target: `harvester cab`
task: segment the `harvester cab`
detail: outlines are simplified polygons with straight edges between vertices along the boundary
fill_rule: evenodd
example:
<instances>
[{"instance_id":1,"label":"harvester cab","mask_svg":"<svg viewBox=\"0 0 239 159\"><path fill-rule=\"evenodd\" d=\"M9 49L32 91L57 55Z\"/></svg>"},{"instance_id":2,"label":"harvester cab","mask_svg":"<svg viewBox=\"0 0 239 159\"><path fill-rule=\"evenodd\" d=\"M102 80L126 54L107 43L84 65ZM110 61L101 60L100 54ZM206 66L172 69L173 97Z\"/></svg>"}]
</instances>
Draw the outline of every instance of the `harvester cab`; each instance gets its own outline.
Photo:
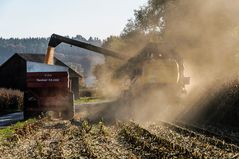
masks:
<instances>
[{"instance_id":1,"label":"harvester cab","mask_svg":"<svg viewBox=\"0 0 239 159\"><path fill-rule=\"evenodd\" d=\"M154 89L157 90L168 87L170 87L172 92L185 93L185 85L190 84L190 78L184 76L184 70L183 59L175 52L171 49L165 48L166 47L157 43L149 43L135 56L131 57L127 62L116 70L114 74L114 78L121 79L129 79L131 82L129 86L130 91L136 92L137 94L141 92L146 92L147 89L150 90Z\"/></svg>"}]
</instances>

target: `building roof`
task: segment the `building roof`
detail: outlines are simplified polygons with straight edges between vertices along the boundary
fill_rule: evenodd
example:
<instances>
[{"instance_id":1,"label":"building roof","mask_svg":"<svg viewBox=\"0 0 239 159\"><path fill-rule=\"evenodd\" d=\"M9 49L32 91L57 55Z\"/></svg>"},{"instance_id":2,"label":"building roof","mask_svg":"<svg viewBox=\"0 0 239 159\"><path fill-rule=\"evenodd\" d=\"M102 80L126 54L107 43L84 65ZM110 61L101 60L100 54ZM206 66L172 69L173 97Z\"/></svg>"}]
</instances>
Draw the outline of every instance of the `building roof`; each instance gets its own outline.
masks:
<instances>
[{"instance_id":1,"label":"building roof","mask_svg":"<svg viewBox=\"0 0 239 159\"><path fill-rule=\"evenodd\" d=\"M44 54L40 54L24 53L16 53L15 56L16 54L26 61L36 62L40 63L44 63L45 56ZM66 64L60 60L58 58L54 57L54 63L57 65L64 66L69 68L69 72L71 77L82 77L80 78L84 77L79 73Z\"/></svg>"},{"instance_id":2,"label":"building roof","mask_svg":"<svg viewBox=\"0 0 239 159\"><path fill-rule=\"evenodd\" d=\"M26 63L27 73L40 72L69 72L69 68L64 66L54 65L47 65L49 64L35 62L27 61Z\"/></svg>"}]
</instances>

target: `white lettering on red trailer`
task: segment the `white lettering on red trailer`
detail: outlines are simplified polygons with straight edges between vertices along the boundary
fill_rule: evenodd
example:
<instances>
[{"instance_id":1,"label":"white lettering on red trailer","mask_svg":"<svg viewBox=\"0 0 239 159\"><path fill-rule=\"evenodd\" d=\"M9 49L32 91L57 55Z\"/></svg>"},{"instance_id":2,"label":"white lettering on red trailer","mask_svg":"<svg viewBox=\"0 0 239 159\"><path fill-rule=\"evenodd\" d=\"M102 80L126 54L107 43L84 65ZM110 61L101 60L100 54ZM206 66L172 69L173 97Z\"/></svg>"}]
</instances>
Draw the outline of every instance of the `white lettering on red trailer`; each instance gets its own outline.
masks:
<instances>
[{"instance_id":1,"label":"white lettering on red trailer","mask_svg":"<svg viewBox=\"0 0 239 159\"><path fill-rule=\"evenodd\" d=\"M60 82L60 79L36 79L37 82Z\"/></svg>"},{"instance_id":2,"label":"white lettering on red trailer","mask_svg":"<svg viewBox=\"0 0 239 159\"><path fill-rule=\"evenodd\" d=\"M52 77L52 74L44 74L45 77Z\"/></svg>"}]
</instances>

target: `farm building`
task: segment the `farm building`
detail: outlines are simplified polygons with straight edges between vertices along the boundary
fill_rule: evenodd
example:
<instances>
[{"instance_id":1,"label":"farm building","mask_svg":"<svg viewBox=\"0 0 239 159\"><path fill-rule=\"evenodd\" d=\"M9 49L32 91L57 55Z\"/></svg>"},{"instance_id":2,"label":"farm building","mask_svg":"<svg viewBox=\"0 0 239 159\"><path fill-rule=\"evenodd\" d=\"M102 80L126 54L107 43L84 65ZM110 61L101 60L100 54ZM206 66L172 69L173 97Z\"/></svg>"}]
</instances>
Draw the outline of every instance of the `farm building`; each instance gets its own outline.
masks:
<instances>
[{"instance_id":1,"label":"farm building","mask_svg":"<svg viewBox=\"0 0 239 159\"><path fill-rule=\"evenodd\" d=\"M45 55L43 54L22 54L16 53L3 64L0 67L0 87L5 88L7 88L16 89L24 91L26 88L26 74L28 67L28 65L30 65L33 63L39 63L35 66L43 66L42 69L44 69L44 61ZM71 89L74 94L75 98L79 98L79 93L80 83L83 79L83 76L68 66L60 60L55 57L54 58L54 64L57 66L63 66L68 68L69 70L69 77L70 81ZM45 68L49 69L49 66Z\"/></svg>"}]
</instances>

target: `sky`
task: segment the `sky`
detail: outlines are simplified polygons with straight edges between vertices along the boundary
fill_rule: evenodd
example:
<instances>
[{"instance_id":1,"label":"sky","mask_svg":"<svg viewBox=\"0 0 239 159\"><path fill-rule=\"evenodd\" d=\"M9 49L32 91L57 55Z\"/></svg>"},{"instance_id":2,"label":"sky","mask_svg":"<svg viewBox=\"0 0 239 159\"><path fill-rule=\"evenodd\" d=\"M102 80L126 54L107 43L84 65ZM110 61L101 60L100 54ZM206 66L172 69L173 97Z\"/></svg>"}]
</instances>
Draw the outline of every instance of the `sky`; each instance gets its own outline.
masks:
<instances>
[{"instance_id":1,"label":"sky","mask_svg":"<svg viewBox=\"0 0 239 159\"><path fill-rule=\"evenodd\" d=\"M134 17L134 10L146 4L148 0L0 0L0 37L7 38L13 37L16 38L39 37L49 37L53 32L62 35L68 35L70 36L81 35L86 38L93 37L97 37L103 40L112 35L119 35L127 22L127 20Z\"/></svg>"}]
</instances>

